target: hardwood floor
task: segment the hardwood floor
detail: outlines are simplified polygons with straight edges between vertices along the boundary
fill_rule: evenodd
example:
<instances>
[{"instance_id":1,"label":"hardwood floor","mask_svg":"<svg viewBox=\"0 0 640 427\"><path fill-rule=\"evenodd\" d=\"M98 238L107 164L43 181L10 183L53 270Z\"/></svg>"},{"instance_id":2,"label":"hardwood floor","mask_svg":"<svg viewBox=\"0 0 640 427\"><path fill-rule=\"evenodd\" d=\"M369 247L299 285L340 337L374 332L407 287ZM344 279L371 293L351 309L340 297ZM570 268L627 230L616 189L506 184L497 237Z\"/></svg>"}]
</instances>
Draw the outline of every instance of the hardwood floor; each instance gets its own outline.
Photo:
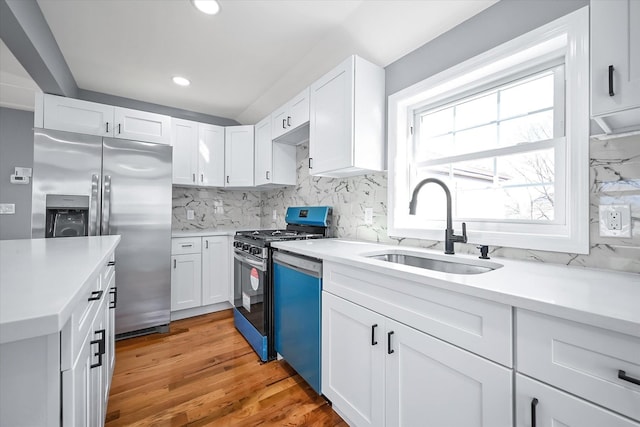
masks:
<instances>
[{"instance_id":1,"label":"hardwood floor","mask_svg":"<svg viewBox=\"0 0 640 427\"><path fill-rule=\"evenodd\" d=\"M157 334L120 341L116 343L116 366L111 386L107 416L107 426L251 426L347 426L322 397L318 396L285 361L277 361L263 364L233 325L232 310L172 322L169 334Z\"/></svg>"}]
</instances>

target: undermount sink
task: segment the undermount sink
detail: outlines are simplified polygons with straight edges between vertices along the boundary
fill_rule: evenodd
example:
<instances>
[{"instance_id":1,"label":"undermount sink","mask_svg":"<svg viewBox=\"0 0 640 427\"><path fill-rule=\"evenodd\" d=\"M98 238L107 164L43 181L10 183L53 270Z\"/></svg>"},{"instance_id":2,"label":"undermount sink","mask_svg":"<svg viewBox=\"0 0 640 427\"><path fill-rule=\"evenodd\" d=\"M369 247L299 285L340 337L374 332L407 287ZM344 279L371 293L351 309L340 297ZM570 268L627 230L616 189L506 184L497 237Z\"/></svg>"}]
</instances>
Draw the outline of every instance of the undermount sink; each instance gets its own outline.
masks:
<instances>
[{"instance_id":1,"label":"undermount sink","mask_svg":"<svg viewBox=\"0 0 640 427\"><path fill-rule=\"evenodd\" d=\"M412 255L399 253L381 253L383 254L367 255L367 258L373 259L431 270L448 273L457 274L479 274L489 272L501 267L503 265L488 262L481 265L456 261L441 260L425 256Z\"/></svg>"}]
</instances>

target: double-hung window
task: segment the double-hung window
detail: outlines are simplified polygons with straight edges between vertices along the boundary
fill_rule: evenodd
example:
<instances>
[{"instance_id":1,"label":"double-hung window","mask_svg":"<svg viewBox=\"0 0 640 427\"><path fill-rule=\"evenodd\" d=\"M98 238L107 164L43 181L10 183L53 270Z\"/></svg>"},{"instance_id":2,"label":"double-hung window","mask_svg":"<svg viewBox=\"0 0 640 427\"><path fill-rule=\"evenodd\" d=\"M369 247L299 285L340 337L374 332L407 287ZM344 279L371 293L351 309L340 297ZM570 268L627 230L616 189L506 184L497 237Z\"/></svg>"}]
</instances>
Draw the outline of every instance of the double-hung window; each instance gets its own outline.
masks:
<instances>
[{"instance_id":1,"label":"double-hung window","mask_svg":"<svg viewBox=\"0 0 640 427\"><path fill-rule=\"evenodd\" d=\"M428 177L438 178L446 183L451 192L454 227L460 232L460 222L466 222L470 241L474 243L567 252L586 253L588 249L588 23L586 10L580 10L391 96L389 104L389 194L390 204L389 235L442 240L444 235L446 208L444 193L438 185L426 185L420 190L416 215L409 215L408 204L412 191L419 182Z\"/></svg>"}]
</instances>

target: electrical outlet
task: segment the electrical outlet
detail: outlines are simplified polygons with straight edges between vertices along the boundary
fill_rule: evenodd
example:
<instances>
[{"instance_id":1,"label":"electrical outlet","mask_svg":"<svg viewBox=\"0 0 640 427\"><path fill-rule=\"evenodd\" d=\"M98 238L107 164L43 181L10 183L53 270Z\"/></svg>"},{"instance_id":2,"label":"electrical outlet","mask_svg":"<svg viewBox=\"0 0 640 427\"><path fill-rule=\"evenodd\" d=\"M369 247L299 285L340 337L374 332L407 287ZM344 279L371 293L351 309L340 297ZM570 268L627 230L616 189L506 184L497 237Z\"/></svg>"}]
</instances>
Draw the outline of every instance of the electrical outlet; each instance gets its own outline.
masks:
<instances>
[{"instance_id":1,"label":"electrical outlet","mask_svg":"<svg viewBox=\"0 0 640 427\"><path fill-rule=\"evenodd\" d=\"M15 214L15 204L11 203L4 203L0 204L0 214Z\"/></svg>"},{"instance_id":2,"label":"electrical outlet","mask_svg":"<svg viewBox=\"0 0 640 427\"><path fill-rule=\"evenodd\" d=\"M630 205L599 205L599 226L600 236L607 237L631 237L631 224Z\"/></svg>"},{"instance_id":3,"label":"electrical outlet","mask_svg":"<svg viewBox=\"0 0 640 427\"><path fill-rule=\"evenodd\" d=\"M365 208L364 211L364 221L366 225L371 225L373 222L373 209L371 208Z\"/></svg>"},{"instance_id":4,"label":"electrical outlet","mask_svg":"<svg viewBox=\"0 0 640 427\"><path fill-rule=\"evenodd\" d=\"M272 212L272 218L274 221L277 220L277 212L278 211L274 210Z\"/></svg>"},{"instance_id":5,"label":"electrical outlet","mask_svg":"<svg viewBox=\"0 0 640 427\"><path fill-rule=\"evenodd\" d=\"M193 220L194 218L194 210L190 209L187 209L186 214L187 212L187 219L189 220Z\"/></svg>"}]
</instances>

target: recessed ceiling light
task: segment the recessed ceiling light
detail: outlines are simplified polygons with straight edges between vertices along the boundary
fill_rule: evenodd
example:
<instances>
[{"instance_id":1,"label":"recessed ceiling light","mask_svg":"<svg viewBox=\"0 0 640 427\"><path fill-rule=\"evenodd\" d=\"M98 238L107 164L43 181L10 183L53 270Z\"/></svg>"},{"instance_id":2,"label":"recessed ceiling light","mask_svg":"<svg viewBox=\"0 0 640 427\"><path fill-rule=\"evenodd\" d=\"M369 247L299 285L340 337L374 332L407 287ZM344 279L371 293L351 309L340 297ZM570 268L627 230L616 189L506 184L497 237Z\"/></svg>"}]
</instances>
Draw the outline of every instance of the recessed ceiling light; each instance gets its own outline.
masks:
<instances>
[{"instance_id":1,"label":"recessed ceiling light","mask_svg":"<svg viewBox=\"0 0 640 427\"><path fill-rule=\"evenodd\" d=\"M174 83L180 86L188 86L190 85L190 81L187 79L183 77L178 76L174 76L172 79Z\"/></svg>"},{"instance_id":2,"label":"recessed ceiling light","mask_svg":"<svg viewBox=\"0 0 640 427\"><path fill-rule=\"evenodd\" d=\"M202 12L209 15L214 15L218 13L220 9L219 3L215 0L190 0L196 8Z\"/></svg>"}]
</instances>

